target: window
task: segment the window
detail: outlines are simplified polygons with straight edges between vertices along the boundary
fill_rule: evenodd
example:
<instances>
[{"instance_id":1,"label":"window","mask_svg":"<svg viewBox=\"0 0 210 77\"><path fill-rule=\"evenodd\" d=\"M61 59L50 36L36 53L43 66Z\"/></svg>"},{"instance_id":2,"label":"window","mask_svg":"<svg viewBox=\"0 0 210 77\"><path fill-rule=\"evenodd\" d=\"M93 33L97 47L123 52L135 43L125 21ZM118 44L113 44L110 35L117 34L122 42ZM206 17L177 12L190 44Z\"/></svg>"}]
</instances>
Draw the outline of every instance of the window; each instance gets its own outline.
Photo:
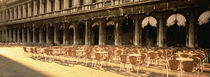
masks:
<instances>
[{"instance_id":1,"label":"window","mask_svg":"<svg viewBox=\"0 0 210 77\"><path fill-rule=\"evenodd\" d=\"M69 8L73 7L72 6L72 0L69 0Z\"/></svg>"}]
</instances>

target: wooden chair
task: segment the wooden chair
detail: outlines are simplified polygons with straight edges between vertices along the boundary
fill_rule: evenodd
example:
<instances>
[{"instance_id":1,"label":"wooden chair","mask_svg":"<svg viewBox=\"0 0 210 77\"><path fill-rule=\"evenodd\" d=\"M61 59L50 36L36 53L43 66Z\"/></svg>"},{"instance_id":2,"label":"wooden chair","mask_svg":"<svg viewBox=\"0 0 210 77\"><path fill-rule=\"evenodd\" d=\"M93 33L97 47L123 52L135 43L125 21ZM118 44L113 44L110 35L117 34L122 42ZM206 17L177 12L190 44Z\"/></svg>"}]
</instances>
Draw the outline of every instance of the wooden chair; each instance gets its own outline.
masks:
<instances>
[{"instance_id":1,"label":"wooden chair","mask_svg":"<svg viewBox=\"0 0 210 77\"><path fill-rule=\"evenodd\" d=\"M196 72L199 72L199 68L196 68L196 65L194 61L185 61L183 62L182 63L182 70L186 72L190 72L194 73L193 76L194 77L196 77ZM182 76L182 73L181 74Z\"/></svg>"},{"instance_id":2,"label":"wooden chair","mask_svg":"<svg viewBox=\"0 0 210 77\"><path fill-rule=\"evenodd\" d=\"M173 72L177 73L175 72L180 70L179 66L180 68L180 61L175 59L170 59L172 60L168 60L168 63L166 69L167 67L167 77L169 77L168 72L170 68L171 71L175 71ZM180 71L179 73L179 77L180 77Z\"/></svg>"},{"instance_id":3,"label":"wooden chair","mask_svg":"<svg viewBox=\"0 0 210 77\"><path fill-rule=\"evenodd\" d=\"M126 67L124 66L129 64L129 63L127 59L127 56L125 55L120 55L120 70L119 70L121 73L122 65L123 63L124 67L124 68ZM129 70L127 67L127 72Z\"/></svg>"}]
</instances>

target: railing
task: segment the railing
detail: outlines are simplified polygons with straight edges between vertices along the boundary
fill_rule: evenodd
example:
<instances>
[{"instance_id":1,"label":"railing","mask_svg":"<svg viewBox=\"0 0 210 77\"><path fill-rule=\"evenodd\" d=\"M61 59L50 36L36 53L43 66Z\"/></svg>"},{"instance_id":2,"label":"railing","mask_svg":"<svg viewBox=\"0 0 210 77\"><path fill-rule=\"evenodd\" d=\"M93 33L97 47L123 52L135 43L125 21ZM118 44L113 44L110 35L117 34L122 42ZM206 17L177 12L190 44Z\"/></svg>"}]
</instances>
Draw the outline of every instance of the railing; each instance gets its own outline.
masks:
<instances>
[{"instance_id":1,"label":"railing","mask_svg":"<svg viewBox=\"0 0 210 77\"><path fill-rule=\"evenodd\" d=\"M20 23L19 21L23 20L27 20L30 21L35 18L42 16L41 18L49 18L46 16L51 16L56 14L65 13L62 11L67 11L69 15L69 13L74 13L78 12L87 11L87 10L89 11L101 8L108 7L113 7L121 5L124 5L129 3L129 4L141 2L145 2L146 4L146 1L150 2L159 1L161 0L115 0L117 1L109 0L105 0L105 1L94 3L83 5L82 5L75 7L71 7L71 8L58 11L54 12L56 11L54 11L50 13L40 14L35 16L35 15L28 17L30 16L28 16L24 18L11 19L7 19L2 21L0 21L0 25L12 22L15 22ZM119 4L116 4L117 3Z\"/></svg>"}]
</instances>

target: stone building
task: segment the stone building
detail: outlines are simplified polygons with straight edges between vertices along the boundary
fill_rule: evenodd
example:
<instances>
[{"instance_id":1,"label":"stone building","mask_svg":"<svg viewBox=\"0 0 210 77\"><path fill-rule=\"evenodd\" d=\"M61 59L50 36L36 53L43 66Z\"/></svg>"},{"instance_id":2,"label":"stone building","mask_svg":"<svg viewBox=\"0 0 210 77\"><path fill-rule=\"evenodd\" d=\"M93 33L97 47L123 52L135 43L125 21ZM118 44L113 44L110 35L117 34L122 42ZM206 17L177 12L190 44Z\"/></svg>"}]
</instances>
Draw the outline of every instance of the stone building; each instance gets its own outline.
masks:
<instances>
[{"instance_id":1,"label":"stone building","mask_svg":"<svg viewBox=\"0 0 210 77\"><path fill-rule=\"evenodd\" d=\"M0 42L5 44L10 43L17 43L15 44L23 43L27 45L124 45L147 46L152 46L165 47L169 46L182 47L188 47L192 48L199 47L210 48L210 27L209 20L210 16L209 12L210 6L210 0L1 0L0 7Z\"/></svg>"}]
</instances>

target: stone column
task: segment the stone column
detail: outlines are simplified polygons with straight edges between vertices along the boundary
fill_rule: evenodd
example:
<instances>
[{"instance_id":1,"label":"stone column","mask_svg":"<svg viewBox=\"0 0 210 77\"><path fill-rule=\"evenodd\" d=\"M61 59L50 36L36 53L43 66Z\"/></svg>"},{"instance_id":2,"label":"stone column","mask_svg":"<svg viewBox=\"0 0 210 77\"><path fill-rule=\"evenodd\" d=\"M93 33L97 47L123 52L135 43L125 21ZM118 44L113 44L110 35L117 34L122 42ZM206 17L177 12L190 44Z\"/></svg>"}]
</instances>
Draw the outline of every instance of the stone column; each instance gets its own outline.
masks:
<instances>
[{"instance_id":1,"label":"stone column","mask_svg":"<svg viewBox=\"0 0 210 77\"><path fill-rule=\"evenodd\" d=\"M40 14L44 14L44 1L42 0L40 0L40 7L39 5L40 9L39 12L40 10Z\"/></svg>"},{"instance_id":2,"label":"stone column","mask_svg":"<svg viewBox=\"0 0 210 77\"><path fill-rule=\"evenodd\" d=\"M17 42L16 39L16 35L17 37L16 33L16 29L13 29L13 42Z\"/></svg>"},{"instance_id":3,"label":"stone column","mask_svg":"<svg viewBox=\"0 0 210 77\"><path fill-rule=\"evenodd\" d=\"M18 6L18 19L22 18L21 17L21 6Z\"/></svg>"},{"instance_id":4,"label":"stone column","mask_svg":"<svg viewBox=\"0 0 210 77\"><path fill-rule=\"evenodd\" d=\"M22 5L23 12L24 13L22 14L24 19L26 16L26 5L24 5L26 4Z\"/></svg>"},{"instance_id":5,"label":"stone column","mask_svg":"<svg viewBox=\"0 0 210 77\"><path fill-rule=\"evenodd\" d=\"M163 27L164 29L163 24L163 16L161 14L159 17L158 24L159 22L158 27L158 36L157 43L158 41L157 45L160 47L164 47L164 31Z\"/></svg>"},{"instance_id":6,"label":"stone column","mask_svg":"<svg viewBox=\"0 0 210 77\"><path fill-rule=\"evenodd\" d=\"M55 11L59 11L60 9L59 10L60 4L59 0L55 0Z\"/></svg>"},{"instance_id":7,"label":"stone column","mask_svg":"<svg viewBox=\"0 0 210 77\"><path fill-rule=\"evenodd\" d=\"M115 31L115 45L121 45L120 40L120 35L119 22L116 22Z\"/></svg>"},{"instance_id":8,"label":"stone column","mask_svg":"<svg viewBox=\"0 0 210 77\"><path fill-rule=\"evenodd\" d=\"M68 9L69 7L69 0L64 0L64 9Z\"/></svg>"},{"instance_id":9,"label":"stone column","mask_svg":"<svg viewBox=\"0 0 210 77\"><path fill-rule=\"evenodd\" d=\"M68 38L69 34L68 36L69 32L67 28L68 27L64 27L63 34L63 43L64 45L68 45L69 43L68 39L69 37ZM64 24L63 24L64 26L66 25Z\"/></svg>"},{"instance_id":10,"label":"stone column","mask_svg":"<svg viewBox=\"0 0 210 77\"><path fill-rule=\"evenodd\" d=\"M17 10L15 6L14 11L14 19L17 19Z\"/></svg>"},{"instance_id":11,"label":"stone column","mask_svg":"<svg viewBox=\"0 0 210 77\"><path fill-rule=\"evenodd\" d=\"M188 41L189 45L188 43L189 46L187 47L192 48L196 47L195 46L195 32L194 34L195 28L195 19L193 14L190 14L189 19L189 35L188 33L189 37L188 35L189 39L189 43Z\"/></svg>"},{"instance_id":12,"label":"stone column","mask_svg":"<svg viewBox=\"0 0 210 77\"><path fill-rule=\"evenodd\" d=\"M9 19L12 20L13 19L12 14L12 9L9 9L10 17Z\"/></svg>"},{"instance_id":13,"label":"stone column","mask_svg":"<svg viewBox=\"0 0 210 77\"><path fill-rule=\"evenodd\" d=\"M74 25L74 35L73 40L74 42L73 43L74 45L78 45L79 43L78 30L78 25Z\"/></svg>"},{"instance_id":14,"label":"stone column","mask_svg":"<svg viewBox=\"0 0 210 77\"><path fill-rule=\"evenodd\" d=\"M73 0L73 7L75 7L79 6L79 0Z\"/></svg>"},{"instance_id":15,"label":"stone column","mask_svg":"<svg viewBox=\"0 0 210 77\"><path fill-rule=\"evenodd\" d=\"M135 22L135 32L134 41L134 45L137 45L135 46L139 45L139 21L136 17L134 24Z\"/></svg>"},{"instance_id":16,"label":"stone column","mask_svg":"<svg viewBox=\"0 0 210 77\"><path fill-rule=\"evenodd\" d=\"M99 45L104 45L105 44L105 40L103 39L105 39L104 34L105 36L104 32L105 34L104 29L104 25L102 20L100 20L99 23Z\"/></svg>"},{"instance_id":17,"label":"stone column","mask_svg":"<svg viewBox=\"0 0 210 77\"><path fill-rule=\"evenodd\" d=\"M6 36L5 40L6 38L6 42L9 42L9 35L8 31L10 30L6 29L5 32Z\"/></svg>"},{"instance_id":18,"label":"stone column","mask_svg":"<svg viewBox=\"0 0 210 77\"><path fill-rule=\"evenodd\" d=\"M33 15L37 15L37 1L35 0L33 2L33 9L34 7L33 12L34 12Z\"/></svg>"},{"instance_id":19,"label":"stone column","mask_svg":"<svg viewBox=\"0 0 210 77\"><path fill-rule=\"evenodd\" d=\"M85 27L86 25L85 30L85 45L91 45L91 27L88 23L88 21L85 21Z\"/></svg>"},{"instance_id":20,"label":"stone column","mask_svg":"<svg viewBox=\"0 0 210 77\"><path fill-rule=\"evenodd\" d=\"M59 29L58 31L59 27L55 26L54 27L54 42L55 44L59 44L59 38L58 33Z\"/></svg>"},{"instance_id":21,"label":"stone column","mask_svg":"<svg viewBox=\"0 0 210 77\"><path fill-rule=\"evenodd\" d=\"M39 43L43 43L43 39L44 41L43 36L44 38L43 33L43 29L41 28L39 28Z\"/></svg>"},{"instance_id":22,"label":"stone column","mask_svg":"<svg viewBox=\"0 0 210 77\"><path fill-rule=\"evenodd\" d=\"M47 0L47 13L50 13L52 8L51 7L52 3L51 5L51 0Z\"/></svg>"},{"instance_id":23,"label":"stone column","mask_svg":"<svg viewBox=\"0 0 210 77\"><path fill-rule=\"evenodd\" d=\"M31 6L32 6L30 1L28 4L28 15L30 18L31 14L31 10L32 12Z\"/></svg>"},{"instance_id":24,"label":"stone column","mask_svg":"<svg viewBox=\"0 0 210 77\"><path fill-rule=\"evenodd\" d=\"M33 33L33 43L36 43L36 39L37 41L36 36L36 28L34 26L32 31Z\"/></svg>"}]
</instances>

